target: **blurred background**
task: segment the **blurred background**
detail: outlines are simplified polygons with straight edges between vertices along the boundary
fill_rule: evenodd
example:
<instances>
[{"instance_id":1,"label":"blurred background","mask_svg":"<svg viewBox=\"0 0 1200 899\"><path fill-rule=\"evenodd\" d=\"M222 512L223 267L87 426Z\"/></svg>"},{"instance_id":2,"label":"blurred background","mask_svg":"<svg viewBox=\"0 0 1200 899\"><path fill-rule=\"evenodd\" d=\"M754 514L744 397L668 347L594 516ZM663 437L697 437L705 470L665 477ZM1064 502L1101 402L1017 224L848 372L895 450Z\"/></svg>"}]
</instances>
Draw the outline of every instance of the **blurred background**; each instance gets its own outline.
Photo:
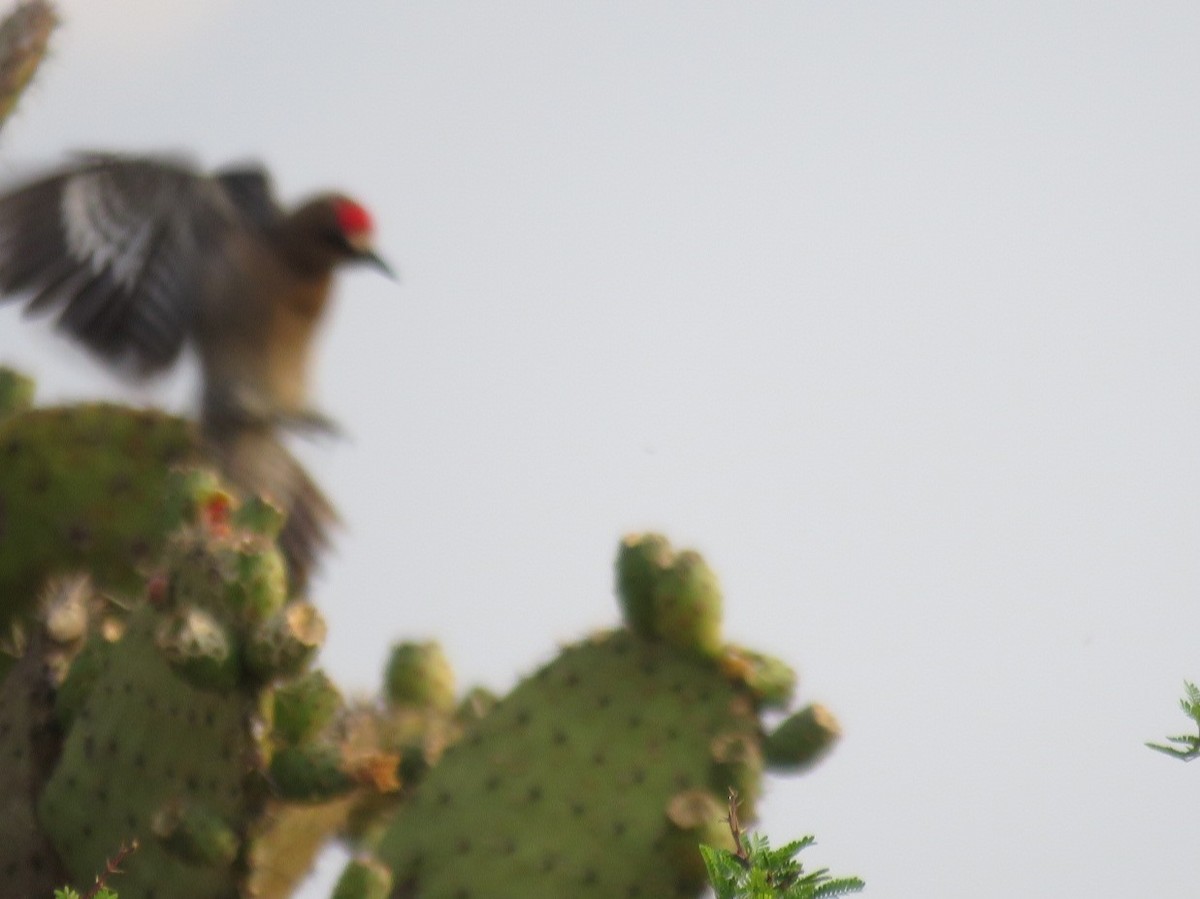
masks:
<instances>
[{"instance_id":1,"label":"blurred background","mask_svg":"<svg viewBox=\"0 0 1200 899\"><path fill-rule=\"evenodd\" d=\"M59 0L64 20L52 57L0 138L0 182L79 149L186 150L207 167L249 157L269 162L285 200L335 186L361 197L377 216L380 249L403 271L400 285L363 270L344 276L316 372L318 402L351 437L296 446L348 523L312 592L332 626L322 663L349 688L372 691L392 640L438 638L466 684L504 690L572 639L616 621L610 565L621 533L652 527L704 552L724 580L728 637L779 655L801 668L801 699L825 701L844 723L844 743L810 776L772 780L761 826L777 841L816 833L807 861L866 878L869 896L1186 895L1194 887L1197 774L1141 745L1187 727L1175 704L1185 677L1200 678L1200 167L1200 5L1178 2L813 3L571 2L298 4L287 0ZM143 389L113 379L64 340L0 307L0 361L37 375L42 401L103 397L188 410L195 370ZM302 896L325 896L341 860L329 858Z\"/></svg>"}]
</instances>

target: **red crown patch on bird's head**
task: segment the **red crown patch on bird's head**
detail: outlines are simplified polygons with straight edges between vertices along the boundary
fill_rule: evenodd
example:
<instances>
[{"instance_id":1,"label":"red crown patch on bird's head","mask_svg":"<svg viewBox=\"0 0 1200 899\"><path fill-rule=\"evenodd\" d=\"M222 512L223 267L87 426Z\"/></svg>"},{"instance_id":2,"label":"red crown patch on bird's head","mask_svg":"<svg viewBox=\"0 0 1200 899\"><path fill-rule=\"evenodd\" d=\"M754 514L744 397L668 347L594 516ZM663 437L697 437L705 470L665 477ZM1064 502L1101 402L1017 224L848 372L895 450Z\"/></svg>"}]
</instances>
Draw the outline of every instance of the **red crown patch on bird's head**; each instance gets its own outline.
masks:
<instances>
[{"instance_id":1,"label":"red crown patch on bird's head","mask_svg":"<svg viewBox=\"0 0 1200 899\"><path fill-rule=\"evenodd\" d=\"M344 234L348 237L370 234L373 230L373 220L365 208L353 200L340 197L334 200L334 207L339 226Z\"/></svg>"}]
</instances>

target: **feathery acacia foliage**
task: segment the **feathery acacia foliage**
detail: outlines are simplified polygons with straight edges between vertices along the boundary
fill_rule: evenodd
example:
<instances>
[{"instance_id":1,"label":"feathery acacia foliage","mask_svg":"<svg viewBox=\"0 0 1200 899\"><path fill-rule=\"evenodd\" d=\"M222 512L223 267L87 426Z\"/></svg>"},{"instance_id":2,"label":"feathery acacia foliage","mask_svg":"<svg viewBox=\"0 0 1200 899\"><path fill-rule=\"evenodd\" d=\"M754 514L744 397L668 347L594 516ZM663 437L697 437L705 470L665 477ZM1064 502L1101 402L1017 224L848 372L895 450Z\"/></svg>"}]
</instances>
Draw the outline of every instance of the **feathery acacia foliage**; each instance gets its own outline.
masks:
<instances>
[{"instance_id":1,"label":"feathery acacia foliage","mask_svg":"<svg viewBox=\"0 0 1200 899\"><path fill-rule=\"evenodd\" d=\"M823 899L862 891L864 882L856 877L832 878L826 868L807 872L795 856L816 841L811 835L771 850L767 837L743 831L738 815L738 799L736 791L730 790L727 820L735 848L730 850L701 845L700 851L718 899Z\"/></svg>"},{"instance_id":2,"label":"feathery acacia foliage","mask_svg":"<svg viewBox=\"0 0 1200 899\"><path fill-rule=\"evenodd\" d=\"M1171 736L1165 738L1176 746L1147 742L1146 745L1150 748L1184 761L1189 761L1200 756L1200 687L1193 683L1185 681L1185 695L1180 701L1181 710L1196 724L1197 733Z\"/></svg>"}]
</instances>

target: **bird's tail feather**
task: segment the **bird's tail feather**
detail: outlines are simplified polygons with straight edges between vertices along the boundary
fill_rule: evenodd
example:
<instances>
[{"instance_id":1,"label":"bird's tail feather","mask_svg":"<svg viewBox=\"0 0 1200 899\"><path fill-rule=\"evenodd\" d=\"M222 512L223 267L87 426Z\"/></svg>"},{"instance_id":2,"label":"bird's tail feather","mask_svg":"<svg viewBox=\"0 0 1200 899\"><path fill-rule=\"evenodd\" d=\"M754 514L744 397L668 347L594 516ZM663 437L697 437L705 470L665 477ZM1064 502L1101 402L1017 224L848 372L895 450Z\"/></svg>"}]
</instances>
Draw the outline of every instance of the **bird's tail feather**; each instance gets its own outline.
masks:
<instances>
[{"instance_id":1,"label":"bird's tail feather","mask_svg":"<svg viewBox=\"0 0 1200 899\"><path fill-rule=\"evenodd\" d=\"M278 543L288 564L292 593L302 592L330 542L330 532L340 521L337 511L300 463L281 442L273 429L261 426L201 425L213 456L231 484L243 492L261 494L280 507L286 519Z\"/></svg>"}]
</instances>

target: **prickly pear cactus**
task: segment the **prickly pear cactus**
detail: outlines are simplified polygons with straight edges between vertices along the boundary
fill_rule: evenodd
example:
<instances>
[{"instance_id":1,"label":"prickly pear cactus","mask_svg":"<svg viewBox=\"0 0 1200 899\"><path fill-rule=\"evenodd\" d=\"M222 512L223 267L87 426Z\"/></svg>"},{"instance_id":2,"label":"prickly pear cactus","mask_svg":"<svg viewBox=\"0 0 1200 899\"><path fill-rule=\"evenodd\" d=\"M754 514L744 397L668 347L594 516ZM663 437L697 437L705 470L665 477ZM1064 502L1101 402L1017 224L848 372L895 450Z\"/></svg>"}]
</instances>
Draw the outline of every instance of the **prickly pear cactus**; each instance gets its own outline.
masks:
<instances>
[{"instance_id":1,"label":"prickly pear cactus","mask_svg":"<svg viewBox=\"0 0 1200 899\"><path fill-rule=\"evenodd\" d=\"M7 813L0 822L0 872L12 870L16 883L86 886L123 845L140 844L123 864L118 893L125 899L286 896L349 810L330 823L327 808L345 796L373 797L394 787L398 758L363 746L349 753L339 727L346 707L326 676L306 669L324 637L324 622L310 603L288 599L284 562L274 541L282 518L266 503L252 498L239 506L210 473L190 469L173 476L185 524L167 539L138 602L117 604L94 590L89 578L65 579L40 593L21 660L0 686L0 750L18 761L0 776ZM318 834L306 842L288 839L301 831ZM290 822L291 832L278 834L280 820Z\"/></svg>"},{"instance_id":2,"label":"prickly pear cactus","mask_svg":"<svg viewBox=\"0 0 1200 899\"><path fill-rule=\"evenodd\" d=\"M124 899L287 899L325 843L342 837L359 853L336 888L337 899L552 896L694 896L705 880L697 843L724 844L726 793L734 787L751 816L765 770L801 770L818 760L836 739L837 725L825 710L810 705L768 733L759 713L790 704L796 676L784 663L723 642L721 590L703 559L654 535L626 539L617 558L617 586L626 626L572 645L501 701L474 690L457 697L451 669L436 644L402 643L394 649L379 698L346 702L329 678L308 667L325 633L320 615L289 588L283 513L254 494L238 498L204 462L205 451L191 424L164 415L99 404L53 409L32 409L32 382L0 368L0 759L0 885L36 897L67 883L83 888L136 838L113 884Z\"/></svg>"},{"instance_id":3,"label":"prickly pear cactus","mask_svg":"<svg viewBox=\"0 0 1200 899\"><path fill-rule=\"evenodd\" d=\"M383 803L395 787L399 757L346 735L348 710L328 678L305 669L323 638L324 624L313 606L290 598L288 571L277 544L285 519L275 507L254 495L239 500L204 463L204 449L191 424L169 416L103 404L34 410L32 381L0 368L0 753L15 763L0 768L0 881L32 895L69 881L85 886L124 843L138 839L121 886L122 897L242 895L276 899L289 895L323 843L344 826L356 800Z\"/></svg>"},{"instance_id":4,"label":"prickly pear cactus","mask_svg":"<svg viewBox=\"0 0 1200 899\"><path fill-rule=\"evenodd\" d=\"M158 896L197 897L233 896L246 875L245 862L255 823L274 786L267 773L278 754L264 733L262 710L273 696L272 684L303 669L323 636L323 626L307 603L286 603L284 568L271 534L241 528L228 497L201 475L190 480L198 524L185 526L170 538L147 596L113 626L95 630L69 666L59 687L56 711L63 734L61 753L38 801L38 818L73 882L84 883L124 842L138 839L141 848L126 862L119 893L127 899Z\"/></svg>"},{"instance_id":5,"label":"prickly pear cactus","mask_svg":"<svg viewBox=\"0 0 1200 899\"><path fill-rule=\"evenodd\" d=\"M713 574L695 552L674 553L662 537L627 538L618 557L618 584L628 626L573 645L521 684L461 740L415 790L380 841L376 853L396 875L393 896L432 899L545 896L696 896L706 881L697 843L724 844L729 834L721 819L730 787L751 802L758 793L766 763L797 770L812 764L834 743L838 728L829 714L815 707L790 717L780 730L798 732L777 745L765 731L758 712L789 703L795 676L782 663L720 643L721 596Z\"/></svg>"}]
</instances>

